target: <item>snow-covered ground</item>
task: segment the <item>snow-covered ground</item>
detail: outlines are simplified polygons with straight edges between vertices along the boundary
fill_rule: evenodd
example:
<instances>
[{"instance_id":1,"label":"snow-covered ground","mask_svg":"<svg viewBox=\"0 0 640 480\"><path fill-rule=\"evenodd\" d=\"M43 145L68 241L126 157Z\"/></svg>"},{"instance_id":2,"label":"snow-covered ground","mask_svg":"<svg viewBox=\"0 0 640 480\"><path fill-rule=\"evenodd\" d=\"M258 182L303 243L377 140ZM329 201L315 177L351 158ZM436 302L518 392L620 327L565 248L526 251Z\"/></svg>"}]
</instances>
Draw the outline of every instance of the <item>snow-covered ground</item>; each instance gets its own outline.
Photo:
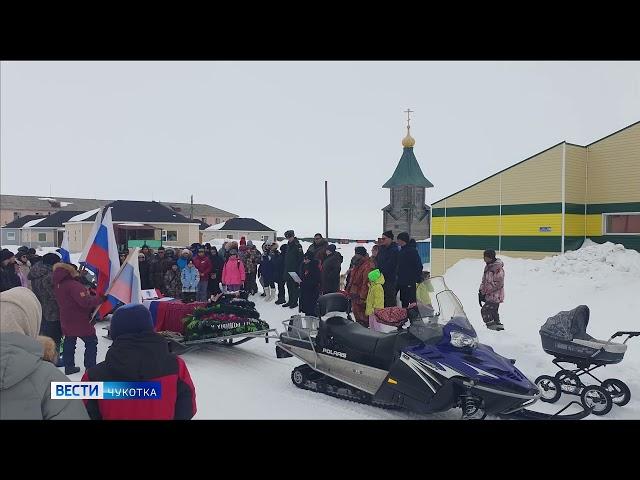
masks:
<instances>
[{"instance_id":1,"label":"snow-covered ground","mask_svg":"<svg viewBox=\"0 0 640 480\"><path fill-rule=\"evenodd\" d=\"M548 317L581 304L587 304L592 312L588 330L593 337L606 339L617 330L640 330L640 253L608 243L601 245L587 241L581 250L541 260L518 259L500 255L505 264L506 280L506 299L499 312L506 329L501 332L488 331L482 322L476 295L484 266L481 259L462 260L448 270L445 276L448 285L459 297L482 342L490 345L500 354L517 360L516 364L532 381L540 374L554 374L556 369L551 362L552 357L542 351L538 330ZM300 363L296 358L276 359L274 341L253 340L235 347L216 346L183 355L196 386L198 408L197 419L458 419L461 413L457 410L435 415L419 415L407 412L388 411L333 398L295 388L290 379L291 369ZM629 384L632 394L631 402L623 407L614 406L606 419L640 419L640 339L634 338L628 342L629 347L622 363L602 368L594 372L599 379L618 378ZM294 312L254 296L254 300L263 319L281 332L282 322ZM551 405L538 402L532 409L549 412L579 397L563 395L558 403ZM338 246L344 258L343 271L347 268L356 244ZM110 342L101 336L101 332L97 359L103 359ZM76 364L82 366L83 345L79 340L76 355ZM77 380L81 379L81 372L69 378ZM364 245L369 252L372 244Z\"/></svg>"}]
</instances>

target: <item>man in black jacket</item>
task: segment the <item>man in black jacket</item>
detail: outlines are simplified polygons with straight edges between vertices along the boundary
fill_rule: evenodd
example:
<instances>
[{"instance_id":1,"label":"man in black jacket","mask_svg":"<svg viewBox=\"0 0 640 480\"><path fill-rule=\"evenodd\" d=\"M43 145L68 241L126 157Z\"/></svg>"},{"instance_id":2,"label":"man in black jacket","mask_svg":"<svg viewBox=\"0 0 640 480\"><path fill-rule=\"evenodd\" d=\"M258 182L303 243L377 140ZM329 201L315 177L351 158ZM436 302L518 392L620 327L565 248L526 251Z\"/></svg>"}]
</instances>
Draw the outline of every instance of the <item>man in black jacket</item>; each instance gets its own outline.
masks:
<instances>
[{"instance_id":1,"label":"man in black jacket","mask_svg":"<svg viewBox=\"0 0 640 480\"><path fill-rule=\"evenodd\" d=\"M407 232L403 232L398 235L397 240L401 250L398 254L398 266L397 287L400 292L400 298L402 303L402 307L406 308L411 303L416 302L416 284L420 282L422 278L422 265L415 241L411 240Z\"/></svg>"},{"instance_id":2,"label":"man in black jacket","mask_svg":"<svg viewBox=\"0 0 640 480\"><path fill-rule=\"evenodd\" d=\"M380 245L376 259L378 268L384 276L385 280L384 287L384 303L385 307L397 306L397 279L398 257L399 250L397 244L393 241L394 237L392 231L385 231L382 237L383 241L382 245Z\"/></svg>"},{"instance_id":3,"label":"man in black jacket","mask_svg":"<svg viewBox=\"0 0 640 480\"><path fill-rule=\"evenodd\" d=\"M286 284L284 272L284 259L287 251L288 245L285 243L280 246L280 253L277 252L277 249L274 253L273 261L274 274L277 281L278 292L277 296L278 296L277 300L274 304L280 305L286 303L286 297L285 286Z\"/></svg>"},{"instance_id":4,"label":"man in black jacket","mask_svg":"<svg viewBox=\"0 0 640 480\"><path fill-rule=\"evenodd\" d=\"M326 256L328 244L329 245L327 240L323 238L321 233L316 233L314 236L314 241L309 247L306 253L312 252L318 261L321 266Z\"/></svg>"},{"instance_id":5,"label":"man in black jacket","mask_svg":"<svg viewBox=\"0 0 640 480\"><path fill-rule=\"evenodd\" d=\"M321 293L324 294L337 292L340 287L340 279L341 265L343 261L342 255L338 252L336 252L336 246L333 244L329 244L326 249L326 256L322 264L322 278Z\"/></svg>"},{"instance_id":6,"label":"man in black jacket","mask_svg":"<svg viewBox=\"0 0 640 480\"><path fill-rule=\"evenodd\" d=\"M289 294L289 301L281 306L285 307L294 308L298 307L299 289L299 284L290 276L289 272L299 272L303 259L304 255L302 247L295 235L294 230L289 230L284 234L288 242L287 251L284 260L284 276L287 286L287 290Z\"/></svg>"},{"instance_id":7,"label":"man in black jacket","mask_svg":"<svg viewBox=\"0 0 640 480\"><path fill-rule=\"evenodd\" d=\"M15 268L15 255L9 249L2 249L0 256L0 291L5 291L15 287L23 286L22 285L20 278L17 274Z\"/></svg>"},{"instance_id":8,"label":"man in black jacket","mask_svg":"<svg viewBox=\"0 0 640 480\"><path fill-rule=\"evenodd\" d=\"M152 288L157 289L163 293L166 293L164 285L164 276L166 272L170 267L170 261L166 258L164 247L160 246L158 249L156 254L149 259L149 272Z\"/></svg>"}]
</instances>

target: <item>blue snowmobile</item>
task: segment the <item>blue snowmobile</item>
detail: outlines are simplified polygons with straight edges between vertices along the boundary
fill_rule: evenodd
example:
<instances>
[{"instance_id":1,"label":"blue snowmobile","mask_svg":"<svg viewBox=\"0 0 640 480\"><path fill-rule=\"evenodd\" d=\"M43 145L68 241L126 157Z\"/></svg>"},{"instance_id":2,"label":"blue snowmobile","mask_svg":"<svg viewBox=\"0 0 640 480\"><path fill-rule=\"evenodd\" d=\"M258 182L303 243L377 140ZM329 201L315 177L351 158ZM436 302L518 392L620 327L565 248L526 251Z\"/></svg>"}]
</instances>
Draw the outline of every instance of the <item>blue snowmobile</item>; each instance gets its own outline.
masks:
<instances>
[{"instance_id":1,"label":"blue snowmobile","mask_svg":"<svg viewBox=\"0 0 640 480\"><path fill-rule=\"evenodd\" d=\"M581 419L591 412L582 408L578 414L561 415L573 402L553 415L530 411L524 408L536 402L540 395L539 388L514 366L515 361L498 355L492 348L479 342L458 298L446 285L442 277L432 277L426 286L437 303L438 311L426 305L408 309L408 328L398 327L396 331L385 333L373 331L352 320L349 299L340 293L321 295L318 304L319 317L296 315L283 322L285 328L275 345L277 358L296 356L305 363L292 371L291 378L297 387L322 393L339 398L386 408L406 409L420 413L441 412L461 407L464 419L482 419L489 415L528 419Z\"/></svg>"}]
</instances>

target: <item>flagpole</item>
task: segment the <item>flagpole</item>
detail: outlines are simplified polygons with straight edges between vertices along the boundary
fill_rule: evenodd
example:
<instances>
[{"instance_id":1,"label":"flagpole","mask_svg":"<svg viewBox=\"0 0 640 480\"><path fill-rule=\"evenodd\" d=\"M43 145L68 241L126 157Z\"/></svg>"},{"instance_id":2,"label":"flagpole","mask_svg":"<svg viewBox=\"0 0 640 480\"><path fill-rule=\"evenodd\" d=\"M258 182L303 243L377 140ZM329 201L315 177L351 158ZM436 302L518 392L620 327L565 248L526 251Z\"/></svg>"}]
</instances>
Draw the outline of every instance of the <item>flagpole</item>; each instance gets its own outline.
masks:
<instances>
[{"instance_id":1,"label":"flagpole","mask_svg":"<svg viewBox=\"0 0 640 480\"><path fill-rule=\"evenodd\" d=\"M136 258L140 249L139 247L135 247L133 251L131 251L125 260L120 267L113 280L104 294L105 298L109 294L111 290L113 285L122 271L124 267L129 261L135 253ZM93 319L102 305L102 303L96 307L91 316L91 320L93 321Z\"/></svg>"}]
</instances>

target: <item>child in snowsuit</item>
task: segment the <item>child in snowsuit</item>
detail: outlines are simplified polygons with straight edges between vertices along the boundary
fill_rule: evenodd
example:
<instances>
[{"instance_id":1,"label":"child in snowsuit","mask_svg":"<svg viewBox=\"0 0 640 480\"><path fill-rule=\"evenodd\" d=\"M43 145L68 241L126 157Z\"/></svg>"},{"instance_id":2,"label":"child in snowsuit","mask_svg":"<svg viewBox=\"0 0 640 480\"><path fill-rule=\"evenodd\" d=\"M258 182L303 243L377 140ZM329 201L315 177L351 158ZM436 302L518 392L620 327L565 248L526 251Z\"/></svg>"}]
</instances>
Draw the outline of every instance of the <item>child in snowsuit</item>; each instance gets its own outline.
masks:
<instances>
[{"instance_id":1,"label":"child in snowsuit","mask_svg":"<svg viewBox=\"0 0 640 480\"><path fill-rule=\"evenodd\" d=\"M246 275L244 265L238 256L237 250L233 249L229 251L229 257L225 263L222 274L222 282L228 292L233 292L241 290L246 280Z\"/></svg>"},{"instance_id":2,"label":"child in snowsuit","mask_svg":"<svg viewBox=\"0 0 640 480\"><path fill-rule=\"evenodd\" d=\"M194 265L193 260L189 259L187 266L181 271L182 293L183 302L190 302L195 301L196 294L200 276L199 272Z\"/></svg>"},{"instance_id":3,"label":"child in snowsuit","mask_svg":"<svg viewBox=\"0 0 640 480\"><path fill-rule=\"evenodd\" d=\"M498 312L499 304L504 302L504 280L505 276L503 262L496 258L495 250L485 250L484 255L485 267L479 291L479 302L481 306L481 313L483 320L488 328L494 330L502 330L505 328L500 321Z\"/></svg>"},{"instance_id":4,"label":"child in snowsuit","mask_svg":"<svg viewBox=\"0 0 640 480\"><path fill-rule=\"evenodd\" d=\"M378 268L368 273L368 292L366 302L365 314L369 319L369 328L376 331L383 331L380 327L376 319L375 312L380 309L384 309L384 291L383 286L385 282L384 276Z\"/></svg>"}]
</instances>

